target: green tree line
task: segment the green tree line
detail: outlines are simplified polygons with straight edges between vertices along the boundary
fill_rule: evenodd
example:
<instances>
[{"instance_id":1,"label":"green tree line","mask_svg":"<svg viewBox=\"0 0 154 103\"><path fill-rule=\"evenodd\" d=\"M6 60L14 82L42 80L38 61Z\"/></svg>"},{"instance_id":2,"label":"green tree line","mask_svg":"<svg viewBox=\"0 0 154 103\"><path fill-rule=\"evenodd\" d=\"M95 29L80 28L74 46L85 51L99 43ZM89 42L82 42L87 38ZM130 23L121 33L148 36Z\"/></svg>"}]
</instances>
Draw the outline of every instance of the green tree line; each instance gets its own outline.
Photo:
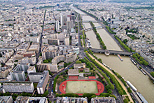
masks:
<instances>
[{"instance_id":1,"label":"green tree line","mask_svg":"<svg viewBox=\"0 0 154 103\"><path fill-rule=\"evenodd\" d=\"M137 53L134 53L132 57L136 59L135 60L139 63L147 66L148 65L150 64L141 56Z\"/></svg>"},{"instance_id":2,"label":"green tree line","mask_svg":"<svg viewBox=\"0 0 154 103\"><path fill-rule=\"evenodd\" d=\"M122 46L129 52L135 52L125 44L115 35L115 37Z\"/></svg>"},{"instance_id":3,"label":"green tree line","mask_svg":"<svg viewBox=\"0 0 154 103\"><path fill-rule=\"evenodd\" d=\"M106 47L102 39L96 29L96 28L92 22L90 22L91 25L96 36L100 44L105 51Z\"/></svg>"},{"instance_id":4,"label":"green tree line","mask_svg":"<svg viewBox=\"0 0 154 103\"><path fill-rule=\"evenodd\" d=\"M115 75L113 75L104 68L93 59L87 54L89 53L86 53L86 54L91 61L95 64L107 74L105 75L108 75L114 84L115 84L116 88L117 89L119 94L121 95L126 94L126 93L117 80L114 76ZM99 71L101 71L100 69Z\"/></svg>"},{"instance_id":5,"label":"green tree line","mask_svg":"<svg viewBox=\"0 0 154 103\"><path fill-rule=\"evenodd\" d=\"M107 29L109 33L113 34L117 34L116 33L112 31L112 29L108 26L106 26Z\"/></svg>"}]
</instances>

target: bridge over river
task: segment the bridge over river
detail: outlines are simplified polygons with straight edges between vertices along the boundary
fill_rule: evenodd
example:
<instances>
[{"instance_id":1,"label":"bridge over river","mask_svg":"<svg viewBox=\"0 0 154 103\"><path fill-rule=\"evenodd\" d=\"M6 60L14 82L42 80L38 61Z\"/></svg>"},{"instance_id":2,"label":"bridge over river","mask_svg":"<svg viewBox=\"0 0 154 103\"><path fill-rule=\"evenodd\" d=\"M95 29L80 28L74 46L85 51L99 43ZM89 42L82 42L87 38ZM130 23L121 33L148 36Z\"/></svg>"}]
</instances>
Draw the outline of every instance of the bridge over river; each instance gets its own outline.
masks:
<instances>
[{"instance_id":1,"label":"bridge over river","mask_svg":"<svg viewBox=\"0 0 154 103\"><path fill-rule=\"evenodd\" d=\"M93 28L85 28L84 26L84 30L87 31L93 30ZM104 28L102 26L98 26L94 28L98 29L96 30Z\"/></svg>"},{"instance_id":2,"label":"bridge over river","mask_svg":"<svg viewBox=\"0 0 154 103\"><path fill-rule=\"evenodd\" d=\"M124 56L129 56L133 54L130 52L120 51L110 50L106 50L100 49L90 48L92 52L97 53L101 53L105 54L105 52L109 52L109 54L115 55L119 55L117 54Z\"/></svg>"}]
</instances>

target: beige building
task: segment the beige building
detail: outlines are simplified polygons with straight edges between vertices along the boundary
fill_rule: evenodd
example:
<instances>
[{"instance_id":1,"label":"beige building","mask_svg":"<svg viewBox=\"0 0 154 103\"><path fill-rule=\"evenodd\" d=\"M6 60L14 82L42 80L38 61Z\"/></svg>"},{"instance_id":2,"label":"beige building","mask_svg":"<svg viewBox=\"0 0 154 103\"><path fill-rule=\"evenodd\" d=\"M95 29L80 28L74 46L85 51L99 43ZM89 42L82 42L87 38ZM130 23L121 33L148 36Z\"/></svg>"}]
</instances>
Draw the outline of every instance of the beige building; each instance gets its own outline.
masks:
<instances>
[{"instance_id":1,"label":"beige building","mask_svg":"<svg viewBox=\"0 0 154 103\"><path fill-rule=\"evenodd\" d=\"M79 64L74 64L74 69L85 68L86 68L86 67L85 63L81 63Z\"/></svg>"},{"instance_id":2,"label":"beige building","mask_svg":"<svg viewBox=\"0 0 154 103\"><path fill-rule=\"evenodd\" d=\"M77 57L77 54L75 53L71 53L66 55L66 59L65 62L67 63L75 61Z\"/></svg>"},{"instance_id":3,"label":"beige building","mask_svg":"<svg viewBox=\"0 0 154 103\"><path fill-rule=\"evenodd\" d=\"M6 78L9 73L9 69L6 67L0 67L0 78Z\"/></svg>"},{"instance_id":4,"label":"beige building","mask_svg":"<svg viewBox=\"0 0 154 103\"><path fill-rule=\"evenodd\" d=\"M39 49L39 45L37 44L32 44L28 50L29 51L35 51L37 53Z\"/></svg>"},{"instance_id":5,"label":"beige building","mask_svg":"<svg viewBox=\"0 0 154 103\"><path fill-rule=\"evenodd\" d=\"M79 70L77 69L68 69L68 76L79 76Z\"/></svg>"}]
</instances>

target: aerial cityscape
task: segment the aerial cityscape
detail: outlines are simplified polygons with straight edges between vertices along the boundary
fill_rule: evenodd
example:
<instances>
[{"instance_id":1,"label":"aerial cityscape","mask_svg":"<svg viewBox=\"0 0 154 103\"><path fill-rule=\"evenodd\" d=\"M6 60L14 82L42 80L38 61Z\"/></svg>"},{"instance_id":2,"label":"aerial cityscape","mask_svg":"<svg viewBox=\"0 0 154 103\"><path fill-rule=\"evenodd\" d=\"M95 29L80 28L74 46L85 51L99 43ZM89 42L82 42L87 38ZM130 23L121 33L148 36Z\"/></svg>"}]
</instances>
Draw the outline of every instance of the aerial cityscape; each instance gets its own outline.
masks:
<instances>
[{"instance_id":1,"label":"aerial cityscape","mask_svg":"<svg viewBox=\"0 0 154 103\"><path fill-rule=\"evenodd\" d=\"M0 0L0 79L0 103L154 103L154 0L73 0Z\"/></svg>"}]
</instances>

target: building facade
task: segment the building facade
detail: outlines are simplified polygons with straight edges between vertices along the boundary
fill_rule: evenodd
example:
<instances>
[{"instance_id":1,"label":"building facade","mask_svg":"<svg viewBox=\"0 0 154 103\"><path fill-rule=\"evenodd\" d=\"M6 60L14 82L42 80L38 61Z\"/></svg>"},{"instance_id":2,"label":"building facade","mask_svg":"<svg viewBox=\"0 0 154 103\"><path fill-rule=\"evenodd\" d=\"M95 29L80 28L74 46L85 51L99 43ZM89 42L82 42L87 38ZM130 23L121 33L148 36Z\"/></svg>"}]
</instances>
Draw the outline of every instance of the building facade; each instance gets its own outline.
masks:
<instances>
[{"instance_id":1,"label":"building facade","mask_svg":"<svg viewBox=\"0 0 154 103\"><path fill-rule=\"evenodd\" d=\"M8 83L3 83L3 88L5 91L6 92L20 93L24 92L33 93L34 89L33 82L6 82Z\"/></svg>"}]
</instances>

